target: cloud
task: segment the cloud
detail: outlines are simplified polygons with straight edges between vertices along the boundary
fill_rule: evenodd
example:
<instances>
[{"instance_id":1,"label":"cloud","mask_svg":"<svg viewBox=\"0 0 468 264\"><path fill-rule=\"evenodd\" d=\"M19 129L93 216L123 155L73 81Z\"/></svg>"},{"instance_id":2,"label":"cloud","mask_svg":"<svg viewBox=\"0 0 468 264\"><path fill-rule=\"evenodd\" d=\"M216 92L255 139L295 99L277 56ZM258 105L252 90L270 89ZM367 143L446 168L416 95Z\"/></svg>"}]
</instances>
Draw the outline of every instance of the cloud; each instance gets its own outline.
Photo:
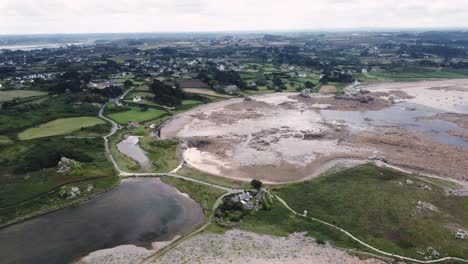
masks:
<instances>
[{"instance_id":1,"label":"cloud","mask_svg":"<svg viewBox=\"0 0 468 264\"><path fill-rule=\"evenodd\" d=\"M364 28L468 27L468 0L378 0L240 0L128 0L0 0L0 33L7 34L34 33L131 32L197 31L252 30L267 30L306 29L310 30L342 28Z\"/></svg>"}]
</instances>

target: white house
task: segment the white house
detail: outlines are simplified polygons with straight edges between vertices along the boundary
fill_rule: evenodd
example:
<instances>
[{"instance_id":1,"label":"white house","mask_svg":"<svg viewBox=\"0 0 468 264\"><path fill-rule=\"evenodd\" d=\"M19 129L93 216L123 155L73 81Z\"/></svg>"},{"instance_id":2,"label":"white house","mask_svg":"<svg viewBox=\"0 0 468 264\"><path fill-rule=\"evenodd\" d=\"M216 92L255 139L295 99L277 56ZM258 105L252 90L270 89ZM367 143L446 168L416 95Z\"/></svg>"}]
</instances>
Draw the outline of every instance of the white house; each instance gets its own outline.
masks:
<instances>
[{"instance_id":1,"label":"white house","mask_svg":"<svg viewBox=\"0 0 468 264\"><path fill-rule=\"evenodd\" d=\"M133 98L133 102L140 102L142 100L141 96L136 96Z\"/></svg>"},{"instance_id":2,"label":"white house","mask_svg":"<svg viewBox=\"0 0 468 264\"><path fill-rule=\"evenodd\" d=\"M306 78L307 76L307 74L303 72L299 72L301 73L298 73L298 77L302 78Z\"/></svg>"}]
</instances>

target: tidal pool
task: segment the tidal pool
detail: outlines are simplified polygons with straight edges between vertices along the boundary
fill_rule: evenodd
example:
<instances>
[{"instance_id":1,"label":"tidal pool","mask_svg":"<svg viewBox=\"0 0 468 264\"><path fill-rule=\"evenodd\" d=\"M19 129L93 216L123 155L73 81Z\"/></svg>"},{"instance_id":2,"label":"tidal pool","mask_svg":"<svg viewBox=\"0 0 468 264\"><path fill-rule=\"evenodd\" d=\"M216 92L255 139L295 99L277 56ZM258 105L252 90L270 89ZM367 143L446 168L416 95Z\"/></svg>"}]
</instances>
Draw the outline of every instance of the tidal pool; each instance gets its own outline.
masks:
<instances>
[{"instance_id":1,"label":"tidal pool","mask_svg":"<svg viewBox=\"0 0 468 264\"><path fill-rule=\"evenodd\" d=\"M151 167L151 161L146 155L145 151L139 146L138 141L139 143L139 138L136 136L129 136L124 140L117 144L117 149L123 154L129 157L137 162L141 167L141 168L146 169Z\"/></svg>"},{"instance_id":2,"label":"tidal pool","mask_svg":"<svg viewBox=\"0 0 468 264\"><path fill-rule=\"evenodd\" d=\"M80 204L37 217L0 229L0 263L69 263L94 251L126 244L149 247L151 242L169 240L178 235L187 233L203 222L204 216L201 206L194 201L182 195L174 188L155 178L129 179L122 181L121 185L95 198Z\"/></svg>"}]
</instances>

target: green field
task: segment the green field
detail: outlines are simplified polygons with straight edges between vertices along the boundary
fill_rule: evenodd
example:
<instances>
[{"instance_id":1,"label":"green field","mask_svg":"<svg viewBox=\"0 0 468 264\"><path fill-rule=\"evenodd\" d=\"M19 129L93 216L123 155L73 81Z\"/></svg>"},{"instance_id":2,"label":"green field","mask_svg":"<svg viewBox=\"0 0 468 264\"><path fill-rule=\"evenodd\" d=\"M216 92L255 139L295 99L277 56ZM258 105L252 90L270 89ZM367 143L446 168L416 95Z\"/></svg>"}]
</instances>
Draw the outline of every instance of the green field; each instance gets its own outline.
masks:
<instances>
[{"instance_id":1,"label":"green field","mask_svg":"<svg viewBox=\"0 0 468 264\"><path fill-rule=\"evenodd\" d=\"M229 179L224 177L212 175L209 174L201 171L199 171L190 167L184 166L178 172L179 175L181 175L195 179L205 181L216 184L222 186L233 188L246 189L250 188L250 183L248 182L243 182Z\"/></svg>"},{"instance_id":2,"label":"green field","mask_svg":"<svg viewBox=\"0 0 468 264\"><path fill-rule=\"evenodd\" d=\"M33 214L51 209L75 201L86 198L94 194L97 189L92 192L85 193L71 200L58 199L57 194L53 194L60 186L74 184L94 184L95 181L99 181L103 189L113 186L118 180L112 166L104 152L104 144L102 138L84 139L67 139L55 137L35 139L27 141L18 141L0 148L0 187L0 225ZM69 171L61 173L56 171L57 164L61 157L66 157L76 161ZM101 182L101 178L109 179Z\"/></svg>"},{"instance_id":3,"label":"green field","mask_svg":"<svg viewBox=\"0 0 468 264\"><path fill-rule=\"evenodd\" d=\"M316 239L326 241L334 246L364 250L360 245L344 234L336 230L318 222L311 221L299 216L293 214L287 209L276 202L270 210L260 210L251 215L247 216L240 224L238 228L252 232L269 235L285 237L296 232L306 232L308 236L314 237ZM217 228L213 227L211 228L212 232L219 233L225 230L218 225L216 225Z\"/></svg>"},{"instance_id":4,"label":"green field","mask_svg":"<svg viewBox=\"0 0 468 264\"><path fill-rule=\"evenodd\" d=\"M442 70L430 68L418 68L415 67L411 68L402 68L389 71L383 70L377 70L368 74L377 77L395 80L410 80L415 79L413 80L426 79L449 79L468 78L468 73L449 69L442 69Z\"/></svg>"},{"instance_id":5,"label":"green field","mask_svg":"<svg viewBox=\"0 0 468 264\"><path fill-rule=\"evenodd\" d=\"M206 217L210 216L212 212L212 208L217 198L224 194L225 192L221 190L217 189L204 185L185 180L172 177L162 176L161 180L168 184L177 188L180 192L188 194L190 198L194 200L200 204L204 212Z\"/></svg>"},{"instance_id":6,"label":"green field","mask_svg":"<svg viewBox=\"0 0 468 264\"><path fill-rule=\"evenodd\" d=\"M458 228L468 229L468 198L448 195L438 186L421 180L413 175L405 174L394 170L376 167L372 165L365 165L328 176L321 177L314 180L278 188L275 193L285 200L295 211L300 212L308 211L308 215L335 224L375 247L390 252L419 259L424 257L416 251L426 252L428 247L433 247L443 256L449 255L465 258L468 254L468 241L455 239L454 234ZM418 202L430 203L437 209L431 209L418 207ZM428 185L432 190L425 190L419 185Z\"/></svg>"},{"instance_id":7,"label":"green field","mask_svg":"<svg viewBox=\"0 0 468 264\"><path fill-rule=\"evenodd\" d=\"M12 141L9 137L0 135L0 145L2 145L12 143Z\"/></svg>"},{"instance_id":8,"label":"green field","mask_svg":"<svg viewBox=\"0 0 468 264\"><path fill-rule=\"evenodd\" d=\"M34 127L28 129L18 134L18 138L21 140L27 140L37 138L53 136L69 134L76 131L89 127L106 124L105 121L96 117L76 117L74 118L63 118L59 119Z\"/></svg>"},{"instance_id":9,"label":"green field","mask_svg":"<svg viewBox=\"0 0 468 264\"><path fill-rule=\"evenodd\" d=\"M114 120L118 123L123 125L126 124L131 121L136 122L142 122L151 120L162 116L167 113L166 112L162 110L152 108L148 108L146 111L138 107L130 107L129 106L130 110L122 112L109 114L108 117Z\"/></svg>"},{"instance_id":10,"label":"green field","mask_svg":"<svg viewBox=\"0 0 468 264\"><path fill-rule=\"evenodd\" d=\"M173 170L179 165L180 161L178 155L178 142L171 140L155 140L154 138L146 137L141 137L139 143L142 148L147 151L147 154L151 161L153 166L152 171L157 172L168 172Z\"/></svg>"},{"instance_id":11,"label":"green field","mask_svg":"<svg viewBox=\"0 0 468 264\"><path fill-rule=\"evenodd\" d=\"M72 98L76 95L58 95L60 96L49 97L44 101L38 104L32 105L23 105L2 109L2 113L0 115L0 134L5 135L11 138L15 138L17 134L28 128L36 126L61 118L91 116L97 115L99 107L91 103L86 103L74 104L75 100L80 100L80 98Z\"/></svg>"},{"instance_id":12,"label":"green field","mask_svg":"<svg viewBox=\"0 0 468 264\"><path fill-rule=\"evenodd\" d=\"M4 102L13 100L14 99L24 98L38 96L47 95L47 93L42 91L30 90L9 90L5 91L0 91L0 102Z\"/></svg>"}]
</instances>

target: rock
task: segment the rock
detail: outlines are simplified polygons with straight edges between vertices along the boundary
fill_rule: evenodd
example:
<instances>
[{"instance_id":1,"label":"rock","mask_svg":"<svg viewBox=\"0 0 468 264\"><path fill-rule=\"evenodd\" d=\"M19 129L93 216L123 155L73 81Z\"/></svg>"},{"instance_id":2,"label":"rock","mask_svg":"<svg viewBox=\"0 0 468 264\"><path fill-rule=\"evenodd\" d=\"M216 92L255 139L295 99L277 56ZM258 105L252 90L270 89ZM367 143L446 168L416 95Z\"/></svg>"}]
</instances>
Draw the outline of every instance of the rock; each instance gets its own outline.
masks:
<instances>
[{"instance_id":1,"label":"rock","mask_svg":"<svg viewBox=\"0 0 468 264\"><path fill-rule=\"evenodd\" d=\"M407 184L413 184L414 182L408 179L406 181Z\"/></svg>"},{"instance_id":2,"label":"rock","mask_svg":"<svg viewBox=\"0 0 468 264\"><path fill-rule=\"evenodd\" d=\"M325 136L321 133L307 133L309 134L304 134L303 139L306 140L313 140L322 138Z\"/></svg>"},{"instance_id":3,"label":"rock","mask_svg":"<svg viewBox=\"0 0 468 264\"><path fill-rule=\"evenodd\" d=\"M438 258L440 254L439 252L432 247L428 247L427 250L427 251L431 256L433 258Z\"/></svg>"},{"instance_id":4,"label":"rock","mask_svg":"<svg viewBox=\"0 0 468 264\"><path fill-rule=\"evenodd\" d=\"M58 193L58 194L60 197L68 200L69 199L73 199L80 195L81 193L81 189L80 191L79 187L74 186L68 187L69 186L65 186L61 187Z\"/></svg>"},{"instance_id":5,"label":"rock","mask_svg":"<svg viewBox=\"0 0 468 264\"><path fill-rule=\"evenodd\" d=\"M245 96L243 99L244 102L254 101L253 100L251 97Z\"/></svg>"},{"instance_id":6,"label":"rock","mask_svg":"<svg viewBox=\"0 0 468 264\"><path fill-rule=\"evenodd\" d=\"M375 100L373 99L375 98L368 96L364 96L359 98L359 102L364 103L369 103Z\"/></svg>"},{"instance_id":7,"label":"rock","mask_svg":"<svg viewBox=\"0 0 468 264\"><path fill-rule=\"evenodd\" d=\"M383 156L373 155L367 158L372 161L380 161L386 163L388 163L388 160Z\"/></svg>"},{"instance_id":8,"label":"rock","mask_svg":"<svg viewBox=\"0 0 468 264\"><path fill-rule=\"evenodd\" d=\"M416 206L418 210L426 210L437 211L437 212L439 211L437 207L431 204L426 202L418 201Z\"/></svg>"},{"instance_id":9,"label":"rock","mask_svg":"<svg viewBox=\"0 0 468 264\"><path fill-rule=\"evenodd\" d=\"M458 229L456 233L454 234L456 239L461 239L463 240L468 239L468 230Z\"/></svg>"},{"instance_id":10,"label":"rock","mask_svg":"<svg viewBox=\"0 0 468 264\"><path fill-rule=\"evenodd\" d=\"M370 93L371 92L365 89L361 89L360 88L359 93L364 94Z\"/></svg>"},{"instance_id":11,"label":"rock","mask_svg":"<svg viewBox=\"0 0 468 264\"><path fill-rule=\"evenodd\" d=\"M305 89L304 89L300 92L300 96L304 97L308 98L306 97L310 97L311 90L307 88Z\"/></svg>"},{"instance_id":12,"label":"rock","mask_svg":"<svg viewBox=\"0 0 468 264\"><path fill-rule=\"evenodd\" d=\"M432 188L430 186L423 184L419 184L419 188L425 190L432 191Z\"/></svg>"},{"instance_id":13,"label":"rock","mask_svg":"<svg viewBox=\"0 0 468 264\"><path fill-rule=\"evenodd\" d=\"M71 159L65 158L67 157L62 157L60 161L58 162L57 167L57 172L59 173L63 173L69 171L72 167L77 165L77 162Z\"/></svg>"},{"instance_id":14,"label":"rock","mask_svg":"<svg viewBox=\"0 0 468 264\"><path fill-rule=\"evenodd\" d=\"M210 142L203 140L192 140L194 141L189 141L188 143L188 147L191 148L197 148L199 149L207 147L209 144L210 146Z\"/></svg>"}]
</instances>

